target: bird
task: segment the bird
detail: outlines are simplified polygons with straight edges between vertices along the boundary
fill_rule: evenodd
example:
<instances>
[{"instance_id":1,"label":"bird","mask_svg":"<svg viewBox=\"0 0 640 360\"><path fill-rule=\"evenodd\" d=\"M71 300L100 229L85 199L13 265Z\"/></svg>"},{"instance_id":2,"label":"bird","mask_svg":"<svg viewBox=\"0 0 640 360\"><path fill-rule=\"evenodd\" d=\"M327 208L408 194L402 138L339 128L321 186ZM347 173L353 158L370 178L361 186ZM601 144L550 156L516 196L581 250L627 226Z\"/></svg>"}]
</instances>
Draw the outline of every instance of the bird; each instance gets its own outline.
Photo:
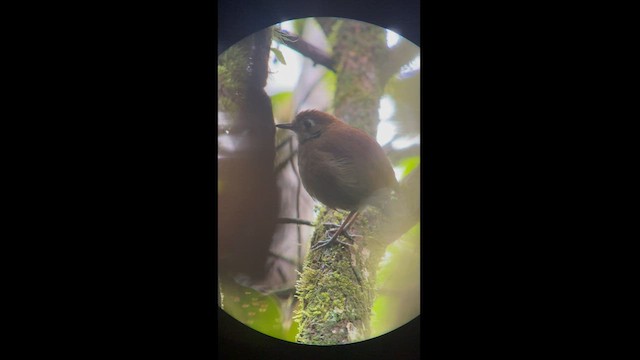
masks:
<instances>
[{"instance_id":1,"label":"bird","mask_svg":"<svg viewBox=\"0 0 640 360\"><path fill-rule=\"evenodd\" d=\"M295 132L298 139L298 167L303 186L311 196L331 209L350 211L347 216L337 228L327 239L318 242L312 250L334 243L341 234L353 241L352 237L347 231L363 208L370 205L383 209L392 192L400 188L391 164L384 151L377 141L363 131L350 125L336 117L328 113L313 109L299 112L291 123L276 124L276 127Z\"/></svg>"}]
</instances>

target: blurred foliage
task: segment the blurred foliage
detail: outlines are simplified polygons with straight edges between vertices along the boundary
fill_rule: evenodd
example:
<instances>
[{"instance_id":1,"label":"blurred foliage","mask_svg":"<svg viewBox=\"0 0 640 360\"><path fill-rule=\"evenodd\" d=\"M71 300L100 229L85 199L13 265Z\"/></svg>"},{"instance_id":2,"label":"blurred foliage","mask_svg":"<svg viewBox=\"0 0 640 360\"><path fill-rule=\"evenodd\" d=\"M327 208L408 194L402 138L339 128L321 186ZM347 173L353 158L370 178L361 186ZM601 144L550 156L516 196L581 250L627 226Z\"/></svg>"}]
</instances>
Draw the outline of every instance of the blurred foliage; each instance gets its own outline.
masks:
<instances>
[{"instance_id":1,"label":"blurred foliage","mask_svg":"<svg viewBox=\"0 0 640 360\"><path fill-rule=\"evenodd\" d=\"M282 324L282 316L279 304L274 295L264 295L259 293L252 289L238 285L234 284L225 286L224 290L223 305L223 309L235 319L257 331L276 338L288 341L294 342L297 332L297 323L292 321L291 329L285 329Z\"/></svg>"},{"instance_id":2,"label":"blurred foliage","mask_svg":"<svg viewBox=\"0 0 640 360\"><path fill-rule=\"evenodd\" d=\"M396 126L396 130L399 136L413 136L420 133L420 70L414 72L408 77L400 79L397 77L392 77L385 88L387 94L391 96L395 104L396 109L391 121Z\"/></svg>"},{"instance_id":3,"label":"blurred foliage","mask_svg":"<svg viewBox=\"0 0 640 360\"><path fill-rule=\"evenodd\" d=\"M297 34L301 36L303 35L303 32L305 24L311 18L302 18L304 19L299 19L293 20L293 26L296 33Z\"/></svg>"},{"instance_id":4,"label":"blurred foliage","mask_svg":"<svg viewBox=\"0 0 640 360\"><path fill-rule=\"evenodd\" d=\"M420 224L417 224L398 240L388 246L387 251L380 264L377 276L376 285L378 293L372 309L371 327L373 336L378 336L393 330L405 324L420 314Z\"/></svg>"},{"instance_id":5,"label":"blurred foliage","mask_svg":"<svg viewBox=\"0 0 640 360\"><path fill-rule=\"evenodd\" d=\"M403 170L402 169L401 179L405 177L412 171L417 167L419 166L420 162L420 156L411 156L413 157L408 157L401 160L398 166L402 168Z\"/></svg>"},{"instance_id":6,"label":"blurred foliage","mask_svg":"<svg viewBox=\"0 0 640 360\"><path fill-rule=\"evenodd\" d=\"M236 59L246 59L250 53L250 49L247 45L250 39L247 37L232 46L224 52L218 58L218 63L217 67L218 79L217 87L218 93L218 104L219 110L223 111L232 112L236 110L236 105L242 96L241 91L241 84L245 82L248 75L245 62L239 61Z\"/></svg>"},{"instance_id":7,"label":"blurred foliage","mask_svg":"<svg viewBox=\"0 0 640 360\"><path fill-rule=\"evenodd\" d=\"M326 71L324 75L323 76L322 81L325 85L330 98L333 99L333 94L335 94L336 88L337 77L335 73L331 71Z\"/></svg>"},{"instance_id":8,"label":"blurred foliage","mask_svg":"<svg viewBox=\"0 0 640 360\"><path fill-rule=\"evenodd\" d=\"M289 122L289 120L292 116L293 112L293 92L289 91L281 92L272 96L271 95L271 99L274 117L275 121Z\"/></svg>"},{"instance_id":9,"label":"blurred foliage","mask_svg":"<svg viewBox=\"0 0 640 360\"><path fill-rule=\"evenodd\" d=\"M277 59L283 64L286 65L286 62L284 56L281 51L277 48L272 47L270 49L274 54Z\"/></svg>"}]
</instances>

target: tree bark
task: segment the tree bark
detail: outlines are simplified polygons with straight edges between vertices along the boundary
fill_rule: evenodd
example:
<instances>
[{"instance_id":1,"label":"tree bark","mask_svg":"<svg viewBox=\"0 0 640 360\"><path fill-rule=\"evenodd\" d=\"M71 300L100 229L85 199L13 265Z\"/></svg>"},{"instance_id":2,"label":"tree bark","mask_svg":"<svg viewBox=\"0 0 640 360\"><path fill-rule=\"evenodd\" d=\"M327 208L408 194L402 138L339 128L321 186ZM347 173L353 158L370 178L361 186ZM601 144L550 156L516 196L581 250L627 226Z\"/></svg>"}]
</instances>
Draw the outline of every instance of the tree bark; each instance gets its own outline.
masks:
<instances>
[{"instance_id":1,"label":"tree bark","mask_svg":"<svg viewBox=\"0 0 640 360\"><path fill-rule=\"evenodd\" d=\"M267 258L276 220L278 204L276 182L273 166L275 155L275 130L270 99L264 91L268 74L268 62L272 33L270 28L249 36L227 50L219 57L218 64L219 145L218 152L218 232L219 275L222 287L239 273L252 277L261 275Z\"/></svg>"}]
</instances>

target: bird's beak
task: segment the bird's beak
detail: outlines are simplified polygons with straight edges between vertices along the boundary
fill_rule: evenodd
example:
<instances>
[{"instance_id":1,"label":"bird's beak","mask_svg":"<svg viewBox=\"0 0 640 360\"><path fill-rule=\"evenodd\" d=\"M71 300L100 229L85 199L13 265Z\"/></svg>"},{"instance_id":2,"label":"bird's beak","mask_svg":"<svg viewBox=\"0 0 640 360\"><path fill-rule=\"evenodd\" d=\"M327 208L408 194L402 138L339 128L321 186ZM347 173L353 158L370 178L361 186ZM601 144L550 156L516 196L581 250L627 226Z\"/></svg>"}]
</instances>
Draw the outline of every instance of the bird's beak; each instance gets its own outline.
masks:
<instances>
[{"instance_id":1,"label":"bird's beak","mask_svg":"<svg viewBox=\"0 0 640 360\"><path fill-rule=\"evenodd\" d=\"M275 125L276 127L285 129L292 130L293 126L293 124L291 123L286 123L284 124L277 124Z\"/></svg>"}]
</instances>

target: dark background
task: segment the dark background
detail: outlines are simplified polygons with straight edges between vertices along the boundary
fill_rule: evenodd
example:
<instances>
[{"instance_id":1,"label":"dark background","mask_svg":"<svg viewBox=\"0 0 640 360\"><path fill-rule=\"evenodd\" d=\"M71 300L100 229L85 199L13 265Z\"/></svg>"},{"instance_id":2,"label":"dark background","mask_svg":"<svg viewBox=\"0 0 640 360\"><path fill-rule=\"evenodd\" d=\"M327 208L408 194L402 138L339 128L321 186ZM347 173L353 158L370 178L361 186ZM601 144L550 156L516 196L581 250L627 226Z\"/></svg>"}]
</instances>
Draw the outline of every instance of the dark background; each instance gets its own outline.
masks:
<instances>
[{"instance_id":1,"label":"dark background","mask_svg":"<svg viewBox=\"0 0 640 360\"><path fill-rule=\"evenodd\" d=\"M554 346L572 344L566 334L588 323L579 298L571 294L583 285L585 269L574 231L586 225L577 219L575 209L587 201L571 171L584 161L575 122L584 70L570 53L579 37L575 31L563 32L569 14L556 7L533 8L526 5L438 4L410 1L324 1L297 8L294 2L228 2L211 7L167 4L89 8L68 22L61 16L47 16L52 25L37 32L36 41L24 43L36 51L23 74L39 74L22 82L44 97L23 109L38 108L43 114L24 118L37 142L46 144L26 166L37 170L28 191L40 194L27 204L47 219L34 221L26 229L36 228L44 234L28 239L29 254L41 253L43 268L35 271L35 281L24 282L38 293L30 296L28 312L39 322L21 322L51 340L42 348L77 353L164 355L195 358L196 353L214 357L217 337L223 358L291 358L303 352L306 358L347 355L351 358L413 358L417 355L510 354L512 349L527 353L547 351ZM216 32L219 38L218 51L254 31L277 22L301 16L344 16L391 28L422 47L422 60L423 268L421 320L375 340L335 349L298 346L296 352L241 325L235 326L217 312L215 288L215 97Z\"/></svg>"}]
</instances>

